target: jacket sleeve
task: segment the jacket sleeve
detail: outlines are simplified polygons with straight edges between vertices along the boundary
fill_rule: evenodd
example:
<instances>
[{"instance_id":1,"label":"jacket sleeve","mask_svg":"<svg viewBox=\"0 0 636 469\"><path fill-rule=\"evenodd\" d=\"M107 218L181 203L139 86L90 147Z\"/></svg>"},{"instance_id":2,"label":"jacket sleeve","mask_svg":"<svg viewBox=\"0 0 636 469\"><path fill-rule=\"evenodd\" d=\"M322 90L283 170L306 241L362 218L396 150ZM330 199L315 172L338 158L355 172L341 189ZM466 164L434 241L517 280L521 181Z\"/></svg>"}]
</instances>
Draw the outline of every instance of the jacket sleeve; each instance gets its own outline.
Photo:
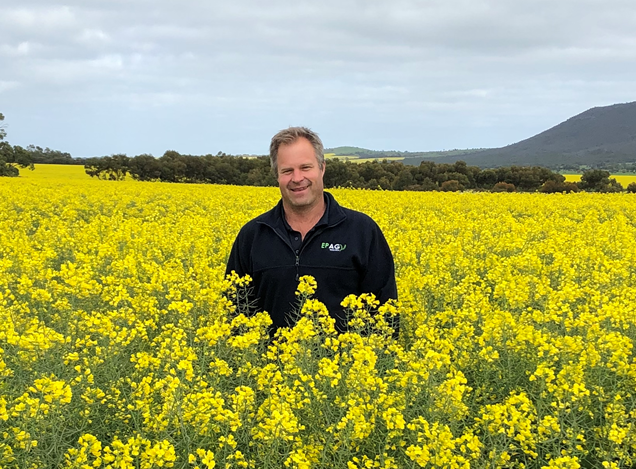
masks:
<instances>
[{"instance_id":1,"label":"jacket sleeve","mask_svg":"<svg viewBox=\"0 0 636 469\"><path fill-rule=\"evenodd\" d=\"M397 290L395 276L395 270L393 258L390 248L382 232L375 222L372 223L374 227L369 250L368 261L366 272L362 280L361 291L364 293L373 293L382 305L390 299L397 299ZM389 321L394 331L393 337L398 340L400 328L400 320L399 316L395 316Z\"/></svg>"},{"instance_id":2,"label":"jacket sleeve","mask_svg":"<svg viewBox=\"0 0 636 469\"><path fill-rule=\"evenodd\" d=\"M252 276L250 254L250 243L246 241L246 235L244 227L237 236L232 247L227 261L226 270L226 276L234 270L240 278L248 275ZM237 308L237 312L250 316L256 312L262 310L258 303L257 299L254 292L254 285L252 284L246 287L245 294L247 296L239 295L231 299Z\"/></svg>"},{"instance_id":3,"label":"jacket sleeve","mask_svg":"<svg viewBox=\"0 0 636 469\"><path fill-rule=\"evenodd\" d=\"M244 227L239 233L236 238L231 249L227 262L225 275L229 275L234 270L241 278L247 274L251 275L249 256L250 256L248 243L246 243L244 239L245 238Z\"/></svg>"},{"instance_id":4,"label":"jacket sleeve","mask_svg":"<svg viewBox=\"0 0 636 469\"><path fill-rule=\"evenodd\" d=\"M361 291L364 293L373 293L380 302L382 304L391 299L397 299L397 290L395 276L395 270L393 258L390 248L382 232L376 223L372 221L373 227L366 268L361 283Z\"/></svg>"}]
</instances>

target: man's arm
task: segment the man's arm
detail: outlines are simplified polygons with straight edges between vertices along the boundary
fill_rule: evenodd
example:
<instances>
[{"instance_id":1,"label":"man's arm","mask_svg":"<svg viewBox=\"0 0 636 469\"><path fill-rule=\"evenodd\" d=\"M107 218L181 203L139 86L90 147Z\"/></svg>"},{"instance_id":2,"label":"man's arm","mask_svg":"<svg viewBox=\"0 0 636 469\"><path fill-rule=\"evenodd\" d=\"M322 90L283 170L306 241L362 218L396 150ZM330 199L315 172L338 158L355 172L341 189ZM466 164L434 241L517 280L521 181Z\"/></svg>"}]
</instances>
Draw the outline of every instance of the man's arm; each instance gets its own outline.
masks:
<instances>
[{"instance_id":1,"label":"man's arm","mask_svg":"<svg viewBox=\"0 0 636 469\"><path fill-rule=\"evenodd\" d=\"M231 249L226 266L226 276L230 274L234 271L239 277L243 277L247 275L252 276L250 256L250 243L245 241L245 230L243 228L237 236ZM237 308L237 312L250 316L258 310L257 300L254 295L254 284L245 285L239 282L236 291L236 296L232 296L232 301Z\"/></svg>"},{"instance_id":2,"label":"man's arm","mask_svg":"<svg viewBox=\"0 0 636 469\"><path fill-rule=\"evenodd\" d=\"M373 222L374 227L369 250L368 261L366 273L362 279L361 290L364 293L373 293L381 305L392 299L397 300L397 289L395 277L395 270L393 257L389 246L381 230L377 224ZM391 319L386 317L394 331L393 335L394 339L398 339L400 327L400 320L399 316L395 316Z\"/></svg>"},{"instance_id":3,"label":"man's arm","mask_svg":"<svg viewBox=\"0 0 636 469\"><path fill-rule=\"evenodd\" d=\"M235 240L231 249L227 262L225 275L227 275L234 271L241 277L251 273L249 266L249 253L246 249L242 234L243 230L241 230Z\"/></svg>"},{"instance_id":4,"label":"man's arm","mask_svg":"<svg viewBox=\"0 0 636 469\"><path fill-rule=\"evenodd\" d=\"M369 249L368 260L365 273L361 282L361 292L366 293L373 293L380 302L382 304L391 299L397 299L397 290L395 276L395 270L393 258L390 248L382 232L375 222L373 222L373 230Z\"/></svg>"}]
</instances>

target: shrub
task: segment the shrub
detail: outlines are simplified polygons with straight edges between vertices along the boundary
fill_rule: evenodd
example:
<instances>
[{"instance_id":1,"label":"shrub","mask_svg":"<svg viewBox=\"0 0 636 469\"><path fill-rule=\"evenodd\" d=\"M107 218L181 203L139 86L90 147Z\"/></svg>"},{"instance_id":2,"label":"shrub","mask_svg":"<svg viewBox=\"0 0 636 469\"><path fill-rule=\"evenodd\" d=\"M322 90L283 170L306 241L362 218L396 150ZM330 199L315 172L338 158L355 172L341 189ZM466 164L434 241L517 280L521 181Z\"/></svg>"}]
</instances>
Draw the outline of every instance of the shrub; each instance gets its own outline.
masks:
<instances>
[{"instance_id":1,"label":"shrub","mask_svg":"<svg viewBox=\"0 0 636 469\"><path fill-rule=\"evenodd\" d=\"M503 182L499 182L495 184L491 190L493 192L515 192L516 189L514 184L510 183Z\"/></svg>"},{"instance_id":2,"label":"shrub","mask_svg":"<svg viewBox=\"0 0 636 469\"><path fill-rule=\"evenodd\" d=\"M591 191L600 191L610 184L610 178L609 180L610 173L605 170L595 169L593 170L584 171L581 177L581 180L578 184L581 189Z\"/></svg>"},{"instance_id":3,"label":"shrub","mask_svg":"<svg viewBox=\"0 0 636 469\"><path fill-rule=\"evenodd\" d=\"M611 178L608 184L601 185L598 189L598 191L604 193L614 193L621 192L625 189L623 187L615 178Z\"/></svg>"},{"instance_id":4,"label":"shrub","mask_svg":"<svg viewBox=\"0 0 636 469\"><path fill-rule=\"evenodd\" d=\"M575 192L579 192L579 188L578 185L572 182L559 182L552 180L548 180L540 187L539 191L543 193L560 193L567 192L565 193Z\"/></svg>"},{"instance_id":5,"label":"shrub","mask_svg":"<svg viewBox=\"0 0 636 469\"><path fill-rule=\"evenodd\" d=\"M460 184L458 180L447 180L449 181L445 181L441 184L440 189L442 191L455 192L460 191L464 189L464 186Z\"/></svg>"}]
</instances>

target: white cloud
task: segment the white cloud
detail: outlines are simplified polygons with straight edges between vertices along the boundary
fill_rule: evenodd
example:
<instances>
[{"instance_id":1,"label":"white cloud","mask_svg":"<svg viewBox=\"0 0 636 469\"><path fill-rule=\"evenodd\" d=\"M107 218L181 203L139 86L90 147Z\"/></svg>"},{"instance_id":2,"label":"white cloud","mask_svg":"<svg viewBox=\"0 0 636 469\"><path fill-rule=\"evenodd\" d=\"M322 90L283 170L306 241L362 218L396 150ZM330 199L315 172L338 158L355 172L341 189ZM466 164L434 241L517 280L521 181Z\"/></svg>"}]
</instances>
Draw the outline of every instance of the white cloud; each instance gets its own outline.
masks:
<instances>
[{"instance_id":1,"label":"white cloud","mask_svg":"<svg viewBox=\"0 0 636 469\"><path fill-rule=\"evenodd\" d=\"M56 6L33 7L7 8L0 9L0 23L7 25L12 25L17 28L28 30L46 28L46 29L59 28L65 28L74 25L76 20L75 15L69 6L62 5Z\"/></svg>"},{"instance_id":2,"label":"white cloud","mask_svg":"<svg viewBox=\"0 0 636 469\"><path fill-rule=\"evenodd\" d=\"M86 29L83 29L77 37L78 42L88 44L102 44L107 43L111 41L111 37L106 33L100 29L95 29L90 28Z\"/></svg>"},{"instance_id":3,"label":"white cloud","mask_svg":"<svg viewBox=\"0 0 636 469\"><path fill-rule=\"evenodd\" d=\"M636 17L631 0L426 0L378 0L272 1L240 0L233 2L186 0L179 2L136 0L67 0L62 4L41 0L23 0L21 8L0 9L0 67L3 83L21 83L4 95L2 105L20 111L28 103L45 114L60 103L74 107L73 116L112 112L132 112L137 118L129 123L132 128L157 119L157 107L180 117L183 124L173 135L190 153L206 152L204 135L227 141L222 150L252 153L267 147L245 138L231 141L233 127L255 129L267 135L272 125L311 122L340 143L417 150L506 144L525 138L591 106L636 100ZM83 141L75 131L63 143L64 149L85 154L99 139L93 137L98 130L85 128ZM147 152L158 137L140 133L135 144ZM46 145L51 135L43 125L41 136L28 138ZM204 123L213 120L219 134L212 134ZM20 135L14 124L11 135Z\"/></svg>"},{"instance_id":4,"label":"white cloud","mask_svg":"<svg viewBox=\"0 0 636 469\"><path fill-rule=\"evenodd\" d=\"M32 48L28 41L24 41L14 46L6 44L0 45L0 54L12 57L26 56Z\"/></svg>"},{"instance_id":5,"label":"white cloud","mask_svg":"<svg viewBox=\"0 0 636 469\"><path fill-rule=\"evenodd\" d=\"M20 83L16 81L4 81L0 80L0 93L2 93L9 90L14 89L20 86Z\"/></svg>"},{"instance_id":6,"label":"white cloud","mask_svg":"<svg viewBox=\"0 0 636 469\"><path fill-rule=\"evenodd\" d=\"M110 54L105 56L104 56L88 61L88 65L94 69L103 70L115 71L124 69L124 64L121 55L117 54Z\"/></svg>"}]
</instances>

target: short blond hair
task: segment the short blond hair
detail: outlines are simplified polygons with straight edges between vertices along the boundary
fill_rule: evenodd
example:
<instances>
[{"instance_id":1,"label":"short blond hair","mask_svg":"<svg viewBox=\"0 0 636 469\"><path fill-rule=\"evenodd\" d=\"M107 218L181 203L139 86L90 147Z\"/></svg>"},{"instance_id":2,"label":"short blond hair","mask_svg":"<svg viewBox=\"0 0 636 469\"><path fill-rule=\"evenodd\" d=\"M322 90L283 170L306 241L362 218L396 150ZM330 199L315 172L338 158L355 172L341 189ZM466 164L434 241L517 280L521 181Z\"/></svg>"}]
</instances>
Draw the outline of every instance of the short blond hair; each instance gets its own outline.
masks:
<instances>
[{"instance_id":1,"label":"short blond hair","mask_svg":"<svg viewBox=\"0 0 636 469\"><path fill-rule=\"evenodd\" d=\"M306 127L289 127L278 132L272 139L270 145L270 158L272 171L275 177L278 177L277 168L277 162L278 150L281 145L288 145L294 143L300 138L305 138L312 144L320 169L322 170L324 166L324 149L323 144L317 133Z\"/></svg>"}]
</instances>

